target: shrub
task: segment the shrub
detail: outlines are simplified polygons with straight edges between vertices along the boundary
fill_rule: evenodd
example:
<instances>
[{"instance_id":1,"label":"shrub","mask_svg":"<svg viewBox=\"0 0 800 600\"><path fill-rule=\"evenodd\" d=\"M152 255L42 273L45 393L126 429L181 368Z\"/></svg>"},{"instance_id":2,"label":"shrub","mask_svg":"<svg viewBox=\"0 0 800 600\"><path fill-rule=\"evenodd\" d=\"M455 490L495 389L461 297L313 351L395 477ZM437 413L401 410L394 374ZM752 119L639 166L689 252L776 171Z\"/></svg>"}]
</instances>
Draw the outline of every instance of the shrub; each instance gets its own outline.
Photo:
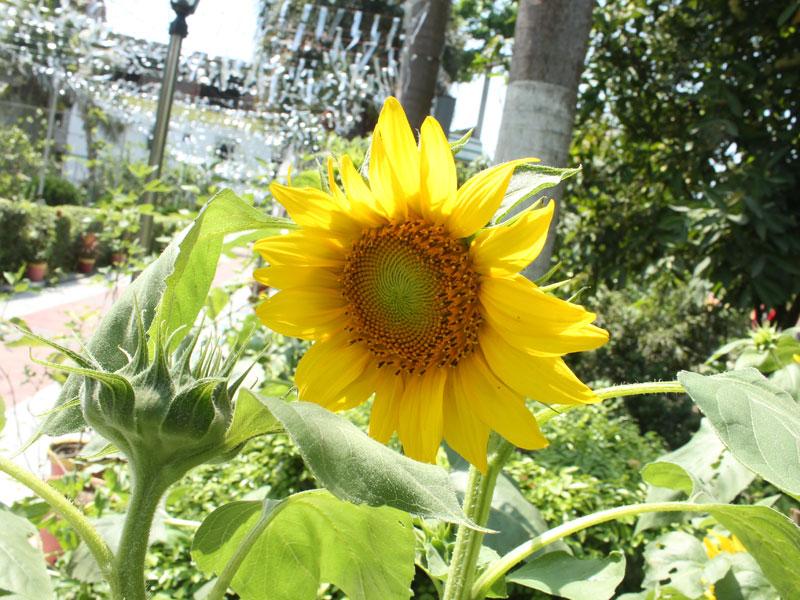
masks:
<instances>
[{"instance_id":1,"label":"shrub","mask_svg":"<svg viewBox=\"0 0 800 600\"><path fill-rule=\"evenodd\" d=\"M25 201L16 202L0 199L0 238L4 243L0 245L0 272L8 271L15 272L29 260L31 249L26 242L26 231L38 224L47 223L47 234L50 239L50 250L49 263L52 271L59 268L66 272L71 272L75 270L81 237L84 233L91 232L97 234L103 231L106 220L109 216L110 210L75 206L50 207ZM154 231L156 237L170 237L186 224L185 219L172 216L155 215ZM111 249L109 245L101 242L98 249L98 265L109 264Z\"/></svg>"},{"instance_id":2,"label":"shrub","mask_svg":"<svg viewBox=\"0 0 800 600\"><path fill-rule=\"evenodd\" d=\"M53 174L48 174L45 179L42 197L47 205L52 206L80 204L80 192L71 182L64 178Z\"/></svg>"},{"instance_id":3,"label":"shrub","mask_svg":"<svg viewBox=\"0 0 800 600\"><path fill-rule=\"evenodd\" d=\"M605 287L599 288L591 302L599 314L598 324L610 331L610 342L594 352L570 356L570 364L584 381L594 381L603 384L674 379L678 370L695 368L703 363L722 342L743 332L747 321L743 313L720 303L711 295L705 282L694 280L687 284L661 280L641 289L631 284L619 290L612 291ZM645 400L635 396L625 401L629 411L637 420L642 431L657 431L673 449L684 444L699 425L700 417L688 396L665 395L649 397Z\"/></svg>"},{"instance_id":4,"label":"shrub","mask_svg":"<svg viewBox=\"0 0 800 600\"><path fill-rule=\"evenodd\" d=\"M38 147L32 144L26 132L17 126L0 128L0 198L17 199L23 199L28 195L40 169L42 159Z\"/></svg>"}]
</instances>

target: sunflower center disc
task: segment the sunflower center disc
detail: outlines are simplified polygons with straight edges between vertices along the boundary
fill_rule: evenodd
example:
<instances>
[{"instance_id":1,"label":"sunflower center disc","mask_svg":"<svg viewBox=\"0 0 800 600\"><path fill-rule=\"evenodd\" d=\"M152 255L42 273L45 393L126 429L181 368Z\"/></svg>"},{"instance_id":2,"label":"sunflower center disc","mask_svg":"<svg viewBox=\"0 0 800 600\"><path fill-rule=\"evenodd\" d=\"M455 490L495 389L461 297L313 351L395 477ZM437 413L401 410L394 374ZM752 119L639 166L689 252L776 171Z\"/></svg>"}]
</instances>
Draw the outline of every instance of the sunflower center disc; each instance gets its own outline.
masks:
<instances>
[{"instance_id":1,"label":"sunflower center disc","mask_svg":"<svg viewBox=\"0 0 800 600\"><path fill-rule=\"evenodd\" d=\"M423 373L430 367L454 366L476 348L478 330L482 322L478 305L479 276L472 266L468 251L462 242L451 237L443 227L420 221L408 222L366 230L354 244L346 260L342 280L343 293L349 302L349 330L355 342L363 342L378 360L378 366L393 365L396 372Z\"/></svg>"}]
</instances>

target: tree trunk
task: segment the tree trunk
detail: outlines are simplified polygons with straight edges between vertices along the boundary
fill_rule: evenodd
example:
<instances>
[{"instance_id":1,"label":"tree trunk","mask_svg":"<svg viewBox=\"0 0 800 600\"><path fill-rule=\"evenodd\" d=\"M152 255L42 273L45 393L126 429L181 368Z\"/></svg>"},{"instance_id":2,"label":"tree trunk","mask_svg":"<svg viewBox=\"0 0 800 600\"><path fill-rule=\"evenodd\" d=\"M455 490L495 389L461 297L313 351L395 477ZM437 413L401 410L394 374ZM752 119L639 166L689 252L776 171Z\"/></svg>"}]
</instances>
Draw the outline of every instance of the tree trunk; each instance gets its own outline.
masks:
<instances>
[{"instance_id":1,"label":"tree trunk","mask_svg":"<svg viewBox=\"0 0 800 600\"><path fill-rule=\"evenodd\" d=\"M435 93L441 57L444 46L446 28L451 6L450 0L406 0L405 17L405 40L401 60L400 72L395 93L405 110L413 129L418 130L426 116L430 114L431 106Z\"/></svg>"},{"instance_id":2,"label":"tree trunk","mask_svg":"<svg viewBox=\"0 0 800 600\"><path fill-rule=\"evenodd\" d=\"M560 167L567 166L572 135L578 85L583 69L589 38L594 0L520 0L515 30L515 39L508 88L504 106L495 159L496 163L512 159L533 156L540 158L544 164ZM559 204L557 204L547 243L542 253L526 274L534 278L543 275L548 269L554 241L554 233L559 214ZM559 201L562 190L561 186L548 191L548 195Z\"/></svg>"}]
</instances>

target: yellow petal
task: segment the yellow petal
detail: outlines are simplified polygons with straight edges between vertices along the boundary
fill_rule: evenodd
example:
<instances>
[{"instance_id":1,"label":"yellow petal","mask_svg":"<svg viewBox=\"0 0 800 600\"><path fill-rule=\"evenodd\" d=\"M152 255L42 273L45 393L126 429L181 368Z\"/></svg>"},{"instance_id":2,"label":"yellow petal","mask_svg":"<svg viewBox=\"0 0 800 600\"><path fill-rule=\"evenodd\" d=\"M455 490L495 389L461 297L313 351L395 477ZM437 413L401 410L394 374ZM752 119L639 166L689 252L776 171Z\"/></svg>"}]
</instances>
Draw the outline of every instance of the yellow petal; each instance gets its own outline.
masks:
<instances>
[{"instance_id":1,"label":"yellow petal","mask_svg":"<svg viewBox=\"0 0 800 600\"><path fill-rule=\"evenodd\" d=\"M554 212L555 202L551 201L543 208L526 211L515 219L511 225L494 227L480 231L471 245L471 253L476 270L482 274L497 275L505 275L517 273L528 265L539 255L545 244L549 227Z\"/></svg>"},{"instance_id":2,"label":"yellow petal","mask_svg":"<svg viewBox=\"0 0 800 600\"><path fill-rule=\"evenodd\" d=\"M270 192L285 208L290 217L298 224L305 227L317 227L337 236L342 236L349 239L359 234L363 226L351 216L344 212L335 200L329 195L315 188L306 187L302 188L290 187L274 182L270 186Z\"/></svg>"},{"instance_id":3,"label":"yellow petal","mask_svg":"<svg viewBox=\"0 0 800 600\"><path fill-rule=\"evenodd\" d=\"M420 189L420 156L414 136L404 111L398 100L390 96L385 102L381 111L376 128L381 141L391 169L394 175L394 182L402 193L402 197L410 202L418 197Z\"/></svg>"},{"instance_id":4,"label":"yellow petal","mask_svg":"<svg viewBox=\"0 0 800 600\"><path fill-rule=\"evenodd\" d=\"M600 401L591 389L579 380L559 356L533 356L512 346L497 332L491 326L484 326L479 335L480 346L488 364L495 375L516 393L546 404L584 404Z\"/></svg>"},{"instance_id":5,"label":"yellow petal","mask_svg":"<svg viewBox=\"0 0 800 600\"><path fill-rule=\"evenodd\" d=\"M436 454L443 435L443 394L447 371L441 368L432 368L423 375L411 375L406 378L404 392L399 411L398 433L406 455L416 460L424 462L435 462Z\"/></svg>"},{"instance_id":6,"label":"yellow petal","mask_svg":"<svg viewBox=\"0 0 800 600\"><path fill-rule=\"evenodd\" d=\"M307 266L326 267L343 267L345 252L341 243L333 239L313 234L308 231L299 231L283 235L274 236L261 239L254 244L254 250L260 253L263 258L273 266L282 265L293 267Z\"/></svg>"},{"instance_id":7,"label":"yellow petal","mask_svg":"<svg viewBox=\"0 0 800 600\"><path fill-rule=\"evenodd\" d=\"M404 389L403 378L393 374L386 369L379 369L379 376L376 383L376 389L370 416L369 435L381 443L387 443L399 426L399 412Z\"/></svg>"},{"instance_id":8,"label":"yellow petal","mask_svg":"<svg viewBox=\"0 0 800 600\"><path fill-rule=\"evenodd\" d=\"M370 187L376 198L384 209L386 215L392 220L402 220L406 218L408 210L408 200L393 170L377 125L373 133L369 157L369 177Z\"/></svg>"},{"instance_id":9,"label":"yellow petal","mask_svg":"<svg viewBox=\"0 0 800 600\"><path fill-rule=\"evenodd\" d=\"M386 223L386 210L355 168L349 156L345 155L340 162L340 172L345 190L355 217L360 221L372 227Z\"/></svg>"},{"instance_id":10,"label":"yellow petal","mask_svg":"<svg viewBox=\"0 0 800 600\"><path fill-rule=\"evenodd\" d=\"M445 205L454 199L457 188L457 179L454 158L448 141L439 123L432 117L427 117L422 124L420 135L421 167L421 185L423 196L421 204L421 212L427 219L434 220L439 216Z\"/></svg>"},{"instance_id":11,"label":"yellow petal","mask_svg":"<svg viewBox=\"0 0 800 600\"><path fill-rule=\"evenodd\" d=\"M256 314L265 325L281 334L307 339L317 339L340 330L344 327L346 302L344 298L334 290L323 288L290 288L280 292L269 298L256 308Z\"/></svg>"},{"instance_id":12,"label":"yellow petal","mask_svg":"<svg viewBox=\"0 0 800 600\"><path fill-rule=\"evenodd\" d=\"M484 318L512 345L531 353L543 356L557 356L572 352L594 349L607 342L609 333L589 323L596 317L582 307L557 298L539 290L537 286L520 275L512 277L487 277L482 280L479 294Z\"/></svg>"},{"instance_id":13,"label":"yellow petal","mask_svg":"<svg viewBox=\"0 0 800 600\"><path fill-rule=\"evenodd\" d=\"M488 426L475 415L466 396L461 391L459 386L454 385L454 377L448 377L444 398L444 436L449 446L475 467L485 474L487 470L487 447L490 430Z\"/></svg>"},{"instance_id":14,"label":"yellow petal","mask_svg":"<svg viewBox=\"0 0 800 600\"><path fill-rule=\"evenodd\" d=\"M328 183L332 196L336 202L336 203L342 210L347 211L350 209L350 205L345 195L339 187L336 181L334 171L334 159L330 155L327 159L327 169Z\"/></svg>"},{"instance_id":15,"label":"yellow petal","mask_svg":"<svg viewBox=\"0 0 800 600\"><path fill-rule=\"evenodd\" d=\"M362 374L370 358L369 352L359 344L351 344L348 335L337 335L312 345L297 365L295 379L300 400L311 402L326 406L339 400L341 392Z\"/></svg>"},{"instance_id":16,"label":"yellow petal","mask_svg":"<svg viewBox=\"0 0 800 600\"><path fill-rule=\"evenodd\" d=\"M480 172L472 177L459 189L451 206L445 206L444 211L449 214L448 219L448 228L453 235L460 238L471 236L488 222L499 208L514 170L518 165L539 161L534 158L525 158L504 163Z\"/></svg>"},{"instance_id":17,"label":"yellow petal","mask_svg":"<svg viewBox=\"0 0 800 600\"><path fill-rule=\"evenodd\" d=\"M541 449L549 444L542 434L532 413L528 410L522 397L513 392L491 372L480 351L476 352L462 360L456 368L454 384L466 400L469 410L473 411L484 423L514 445L527 449Z\"/></svg>"},{"instance_id":18,"label":"yellow petal","mask_svg":"<svg viewBox=\"0 0 800 600\"><path fill-rule=\"evenodd\" d=\"M321 287L335 289L339 288L339 273L334 269L321 267L277 265L256 269L253 274L256 281L268 286L280 289L292 287Z\"/></svg>"},{"instance_id":19,"label":"yellow petal","mask_svg":"<svg viewBox=\"0 0 800 600\"><path fill-rule=\"evenodd\" d=\"M366 402L375 391L379 372L376 366L371 362L368 362L360 376L350 383L337 394L336 400L325 405L327 409L335 412L349 409Z\"/></svg>"}]
</instances>

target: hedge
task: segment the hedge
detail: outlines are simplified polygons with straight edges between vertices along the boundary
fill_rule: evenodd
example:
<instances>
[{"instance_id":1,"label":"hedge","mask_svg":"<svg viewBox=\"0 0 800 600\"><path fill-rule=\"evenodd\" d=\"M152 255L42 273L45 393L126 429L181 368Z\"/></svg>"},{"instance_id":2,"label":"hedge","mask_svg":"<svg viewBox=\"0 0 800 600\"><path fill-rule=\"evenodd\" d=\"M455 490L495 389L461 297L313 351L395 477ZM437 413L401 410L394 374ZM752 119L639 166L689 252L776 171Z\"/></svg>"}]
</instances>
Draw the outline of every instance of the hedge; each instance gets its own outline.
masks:
<instances>
[{"instance_id":1,"label":"hedge","mask_svg":"<svg viewBox=\"0 0 800 600\"><path fill-rule=\"evenodd\" d=\"M103 216L108 214L108 210L104 209L74 206L49 206L23 201L11 201L0 198L0 272L8 271L15 272L26 264L28 251L26 247L24 233L29 224L48 223L52 226L46 228L52 232L52 254L48 262L51 273L57 268L69 273L76 270L81 234L91 231L97 233L103 229ZM155 238L173 235L187 223L185 218L155 214L154 219ZM99 266L110 264L110 249L101 243L98 250L97 262Z\"/></svg>"}]
</instances>

